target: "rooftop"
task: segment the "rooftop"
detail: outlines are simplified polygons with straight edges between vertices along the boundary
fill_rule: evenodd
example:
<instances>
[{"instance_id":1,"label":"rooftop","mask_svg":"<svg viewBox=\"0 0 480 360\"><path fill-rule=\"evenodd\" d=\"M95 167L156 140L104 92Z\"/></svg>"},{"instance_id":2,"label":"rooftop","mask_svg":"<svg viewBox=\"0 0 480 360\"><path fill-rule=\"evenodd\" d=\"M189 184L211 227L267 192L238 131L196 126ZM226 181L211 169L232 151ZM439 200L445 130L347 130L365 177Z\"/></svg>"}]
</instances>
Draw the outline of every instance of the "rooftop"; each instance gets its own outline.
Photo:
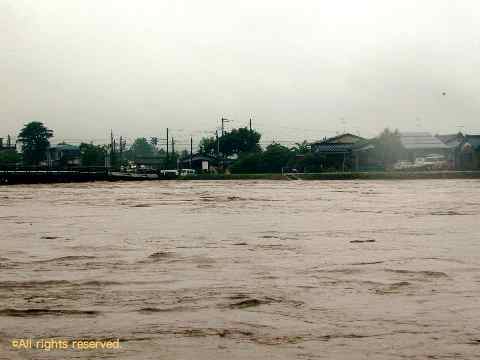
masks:
<instances>
[{"instance_id":1,"label":"rooftop","mask_svg":"<svg viewBox=\"0 0 480 360\"><path fill-rule=\"evenodd\" d=\"M408 150L423 149L448 149L449 147L443 143L439 138L433 137L430 133L426 132L403 132L399 134L402 145Z\"/></svg>"},{"instance_id":2,"label":"rooftop","mask_svg":"<svg viewBox=\"0 0 480 360\"><path fill-rule=\"evenodd\" d=\"M364 141L365 139L359 136L349 133L345 133L340 135L326 139L315 142L313 144L317 145L324 144L352 144L356 143L360 141Z\"/></svg>"},{"instance_id":3,"label":"rooftop","mask_svg":"<svg viewBox=\"0 0 480 360\"><path fill-rule=\"evenodd\" d=\"M464 137L464 135L460 132L455 134L437 135L435 137L437 138L450 148L454 148L458 146L463 141Z\"/></svg>"},{"instance_id":4,"label":"rooftop","mask_svg":"<svg viewBox=\"0 0 480 360\"><path fill-rule=\"evenodd\" d=\"M58 145L53 145L49 148L51 149L55 149L60 151L65 150L79 150L79 146L72 145L68 144L56 144Z\"/></svg>"}]
</instances>

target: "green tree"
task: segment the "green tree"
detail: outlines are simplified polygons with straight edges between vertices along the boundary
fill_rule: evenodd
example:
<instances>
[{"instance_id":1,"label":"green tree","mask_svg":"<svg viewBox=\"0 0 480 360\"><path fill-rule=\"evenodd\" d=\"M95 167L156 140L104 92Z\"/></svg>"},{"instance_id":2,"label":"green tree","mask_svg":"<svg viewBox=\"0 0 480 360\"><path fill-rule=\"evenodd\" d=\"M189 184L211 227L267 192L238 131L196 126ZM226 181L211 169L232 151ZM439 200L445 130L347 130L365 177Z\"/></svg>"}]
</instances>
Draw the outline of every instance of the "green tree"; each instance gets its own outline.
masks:
<instances>
[{"instance_id":1,"label":"green tree","mask_svg":"<svg viewBox=\"0 0 480 360\"><path fill-rule=\"evenodd\" d=\"M223 137L220 138L220 152L226 156L230 156L235 154L238 155L245 153L257 152L260 151L260 147L259 142L261 138L261 134L253 130L249 130L249 129L245 127L243 128L234 129L229 132L225 133Z\"/></svg>"},{"instance_id":2,"label":"green tree","mask_svg":"<svg viewBox=\"0 0 480 360\"><path fill-rule=\"evenodd\" d=\"M310 150L310 145L307 141L307 140L302 141L304 142L299 143L295 143L295 145L292 149L295 153L300 154L305 154L310 153L311 149Z\"/></svg>"},{"instance_id":3,"label":"green tree","mask_svg":"<svg viewBox=\"0 0 480 360\"><path fill-rule=\"evenodd\" d=\"M129 150L129 154L130 158L134 159L138 157L153 157L155 154L155 150L153 146L148 142L146 138L142 137L143 138L137 138L131 146Z\"/></svg>"},{"instance_id":4,"label":"green tree","mask_svg":"<svg viewBox=\"0 0 480 360\"><path fill-rule=\"evenodd\" d=\"M278 143L274 143L267 146L267 148L263 151L242 154L236 162L229 168L232 173L276 173L281 172L282 168L291 163L295 156L295 153L288 148Z\"/></svg>"},{"instance_id":5,"label":"green tree","mask_svg":"<svg viewBox=\"0 0 480 360\"><path fill-rule=\"evenodd\" d=\"M263 172L272 173L281 172L282 167L286 166L294 156L294 153L288 148L278 143L274 143L267 146L266 150L262 154L261 168Z\"/></svg>"},{"instance_id":6,"label":"green tree","mask_svg":"<svg viewBox=\"0 0 480 360\"><path fill-rule=\"evenodd\" d=\"M261 167L262 155L261 151L256 153L247 153L240 156L239 159L232 164L229 169L233 173L256 173L261 172Z\"/></svg>"},{"instance_id":7,"label":"green tree","mask_svg":"<svg viewBox=\"0 0 480 360\"><path fill-rule=\"evenodd\" d=\"M202 138L199 144L199 153L204 155L215 156L217 152L217 142L215 137L205 137L203 138Z\"/></svg>"},{"instance_id":8,"label":"green tree","mask_svg":"<svg viewBox=\"0 0 480 360\"><path fill-rule=\"evenodd\" d=\"M154 149L156 149L159 142L159 141L158 137L151 137L150 139L150 143Z\"/></svg>"},{"instance_id":9,"label":"green tree","mask_svg":"<svg viewBox=\"0 0 480 360\"><path fill-rule=\"evenodd\" d=\"M406 151L402 144L401 145L400 135L398 130L392 131L387 128L377 137L373 141L375 148L374 153L376 158L383 164L385 168L389 168L397 161L402 159L405 155Z\"/></svg>"},{"instance_id":10,"label":"green tree","mask_svg":"<svg viewBox=\"0 0 480 360\"><path fill-rule=\"evenodd\" d=\"M5 150L0 150L0 166L5 165L13 165L18 163L21 161L21 157L19 153L16 150L12 149L7 149Z\"/></svg>"},{"instance_id":11,"label":"green tree","mask_svg":"<svg viewBox=\"0 0 480 360\"><path fill-rule=\"evenodd\" d=\"M43 123L34 121L24 125L18 136L18 140L22 142L23 161L29 165L37 165L46 158L46 152L50 144L49 140L53 135L53 131L44 126Z\"/></svg>"},{"instance_id":12,"label":"green tree","mask_svg":"<svg viewBox=\"0 0 480 360\"><path fill-rule=\"evenodd\" d=\"M187 150L186 149L182 150L179 154L179 159L182 160L188 160L190 157L190 152Z\"/></svg>"},{"instance_id":13,"label":"green tree","mask_svg":"<svg viewBox=\"0 0 480 360\"><path fill-rule=\"evenodd\" d=\"M216 137L206 137L201 139L199 146L199 152L203 154L213 156L217 154L217 149L224 156L239 155L245 153L257 152L261 150L259 143L261 138L261 134L253 130L249 130L247 127L234 129L229 132L225 132L223 136L219 138L219 144L217 144Z\"/></svg>"},{"instance_id":14,"label":"green tree","mask_svg":"<svg viewBox=\"0 0 480 360\"><path fill-rule=\"evenodd\" d=\"M102 146L85 143L81 143L79 147L81 156L81 162L83 166L105 166L105 159L106 149Z\"/></svg>"}]
</instances>

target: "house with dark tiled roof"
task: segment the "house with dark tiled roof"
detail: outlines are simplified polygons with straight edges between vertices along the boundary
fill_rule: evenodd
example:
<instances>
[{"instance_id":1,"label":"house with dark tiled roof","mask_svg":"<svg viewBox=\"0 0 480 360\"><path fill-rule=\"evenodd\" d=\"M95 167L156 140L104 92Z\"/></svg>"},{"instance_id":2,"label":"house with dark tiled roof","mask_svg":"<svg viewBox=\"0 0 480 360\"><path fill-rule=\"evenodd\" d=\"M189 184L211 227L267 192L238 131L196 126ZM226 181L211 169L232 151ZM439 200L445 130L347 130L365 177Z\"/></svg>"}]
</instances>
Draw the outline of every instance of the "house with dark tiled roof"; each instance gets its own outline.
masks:
<instances>
[{"instance_id":1,"label":"house with dark tiled roof","mask_svg":"<svg viewBox=\"0 0 480 360\"><path fill-rule=\"evenodd\" d=\"M324 158L325 169L346 171L347 170L359 170L361 165L362 155L375 147L366 139L362 137L348 133L345 133L337 136L312 143L310 145L312 152Z\"/></svg>"}]
</instances>

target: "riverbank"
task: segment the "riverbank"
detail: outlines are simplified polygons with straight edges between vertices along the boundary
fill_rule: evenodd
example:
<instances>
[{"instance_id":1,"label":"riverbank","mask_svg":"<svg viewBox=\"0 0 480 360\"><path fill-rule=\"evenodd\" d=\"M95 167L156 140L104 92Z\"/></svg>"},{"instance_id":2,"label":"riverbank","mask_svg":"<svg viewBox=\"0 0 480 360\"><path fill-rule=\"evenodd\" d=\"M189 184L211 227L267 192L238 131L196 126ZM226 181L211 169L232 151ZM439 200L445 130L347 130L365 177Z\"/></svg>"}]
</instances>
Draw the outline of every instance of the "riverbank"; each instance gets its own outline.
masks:
<instances>
[{"instance_id":1,"label":"riverbank","mask_svg":"<svg viewBox=\"0 0 480 360\"><path fill-rule=\"evenodd\" d=\"M412 172L402 171L380 172L336 172L314 173L294 173L280 174L276 173L254 174L199 174L192 176L188 176L173 178L160 177L154 174L130 174L98 172L54 171L38 171L20 172L4 172L0 173L0 185L50 183L88 182L97 181L132 181L177 180L183 181L200 180L297 180L402 180L425 179L480 179L480 171L420 171Z\"/></svg>"},{"instance_id":2,"label":"riverbank","mask_svg":"<svg viewBox=\"0 0 480 360\"><path fill-rule=\"evenodd\" d=\"M399 180L406 179L410 180L415 179L480 179L480 171L418 171L414 172L398 171L387 171L385 172L336 172L314 173L299 173L277 174L200 174L181 178L181 180Z\"/></svg>"}]
</instances>

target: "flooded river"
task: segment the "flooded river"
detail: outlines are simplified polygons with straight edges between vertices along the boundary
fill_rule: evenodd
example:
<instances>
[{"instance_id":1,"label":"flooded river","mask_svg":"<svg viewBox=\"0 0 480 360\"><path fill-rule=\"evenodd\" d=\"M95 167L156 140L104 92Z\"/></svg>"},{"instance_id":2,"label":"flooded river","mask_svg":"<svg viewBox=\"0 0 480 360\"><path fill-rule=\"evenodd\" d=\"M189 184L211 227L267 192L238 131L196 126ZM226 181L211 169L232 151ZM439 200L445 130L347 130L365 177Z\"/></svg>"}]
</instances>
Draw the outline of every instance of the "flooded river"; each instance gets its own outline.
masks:
<instances>
[{"instance_id":1,"label":"flooded river","mask_svg":"<svg viewBox=\"0 0 480 360\"><path fill-rule=\"evenodd\" d=\"M356 359L472 359L480 357L480 180L417 180L409 181L227 181L96 183L0 187L0 359ZM70 350L12 349L12 339L120 339L120 349Z\"/></svg>"}]
</instances>

